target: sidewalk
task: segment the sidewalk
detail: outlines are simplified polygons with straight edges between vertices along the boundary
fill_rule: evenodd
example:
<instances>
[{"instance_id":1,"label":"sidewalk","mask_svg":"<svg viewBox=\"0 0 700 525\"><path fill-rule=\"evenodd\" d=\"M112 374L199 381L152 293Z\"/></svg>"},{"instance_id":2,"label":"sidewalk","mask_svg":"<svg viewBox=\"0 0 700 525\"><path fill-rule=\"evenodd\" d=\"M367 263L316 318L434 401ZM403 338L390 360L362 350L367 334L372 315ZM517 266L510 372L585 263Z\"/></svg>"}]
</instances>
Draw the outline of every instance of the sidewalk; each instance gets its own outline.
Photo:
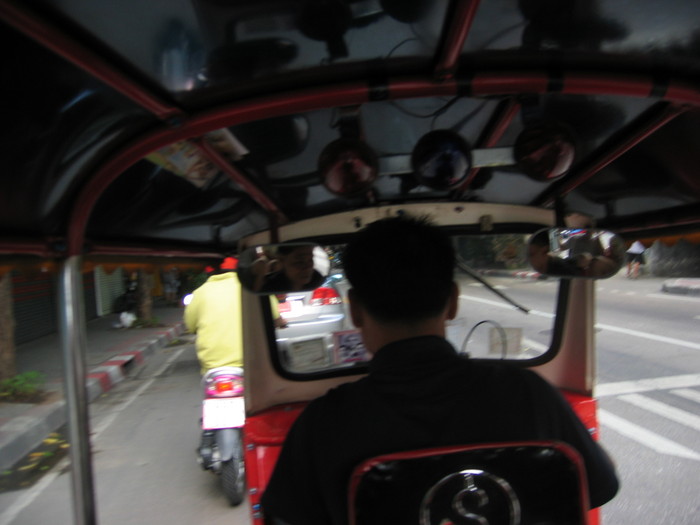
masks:
<instances>
[{"instance_id":1,"label":"sidewalk","mask_svg":"<svg viewBox=\"0 0 700 525\"><path fill-rule=\"evenodd\" d=\"M65 402L62 395L63 385L63 354L59 334L54 334L17 346L17 372L37 371L43 374L46 380L46 388L52 393L45 402L38 404L12 403L0 403L0 471L8 469L39 445L51 433L66 423ZM155 350L164 346L184 332L183 309L154 304L153 317L158 319L161 326L149 328L116 328L118 314L112 314L89 321L86 326L87 346L87 394L89 403L109 390L117 383L124 379L129 369L147 359Z\"/></svg>"}]
</instances>

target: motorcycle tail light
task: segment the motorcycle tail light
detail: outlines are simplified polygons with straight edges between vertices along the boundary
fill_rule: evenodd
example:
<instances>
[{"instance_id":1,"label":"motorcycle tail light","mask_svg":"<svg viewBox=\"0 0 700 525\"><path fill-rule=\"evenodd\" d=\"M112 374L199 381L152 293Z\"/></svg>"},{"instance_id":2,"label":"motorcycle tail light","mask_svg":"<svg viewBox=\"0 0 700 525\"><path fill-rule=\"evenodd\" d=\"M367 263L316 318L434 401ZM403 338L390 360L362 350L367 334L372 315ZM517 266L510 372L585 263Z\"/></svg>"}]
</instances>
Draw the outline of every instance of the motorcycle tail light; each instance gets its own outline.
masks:
<instances>
[{"instance_id":1,"label":"motorcycle tail light","mask_svg":"<svg viewBox=\"0 0 700 525\"><path fill-rule=\"evenodd\" d=\"M334 289L329 287L321 287L314 290L310 303L313 306L333 305L342 303L342 299L338 292Z\"/></svg>"},{"instance_id":2,"label":"motorcycle tail light","mask_svg":"<svg viewBox=\"0 0 700 525\"><path fill-rule=\"evenodd\" d=\"M243 395L243 382L242 377L230 375L225 375L223 376L218 376L209 381L206 388L206 393L207 397L234 397Z\"/></svg>"}]
</instances>

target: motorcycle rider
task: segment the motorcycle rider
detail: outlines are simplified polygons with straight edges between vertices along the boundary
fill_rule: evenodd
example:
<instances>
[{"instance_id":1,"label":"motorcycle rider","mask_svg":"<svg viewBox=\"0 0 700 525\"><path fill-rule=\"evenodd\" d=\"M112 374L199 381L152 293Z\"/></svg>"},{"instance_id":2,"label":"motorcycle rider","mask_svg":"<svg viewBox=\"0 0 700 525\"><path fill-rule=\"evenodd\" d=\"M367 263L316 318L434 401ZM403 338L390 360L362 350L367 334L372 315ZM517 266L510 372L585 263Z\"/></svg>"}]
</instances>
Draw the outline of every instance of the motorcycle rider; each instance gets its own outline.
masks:
<instances>
[{"instance_id":1,"label":"motorcycle rider","mask_svg":"<svg viewBox=\"0 0 700 525\"><path fill-rule=\"evenodd\" d=\"M193 291L191 300L184 311L184 321L188 331L196 335L196 350L202 374L211 369L224 366L243 367L243 361L240 301L241 288L236 272L238 261L232 257L226 257L221 264L219 272L211 275L203 285Z\"/></svg>"},{"instance_id":2,"label":"motorcycle rider","mask_svg":"<svg viewBox=\"0 0 700 525\"><path fill-rule=\"evenodd\" d=\"M192 292L192 299L185 309L184 316L185 325L190 333L196 334L196 350L201 369L202 376L209 370L220 367L235 367L243 369L243 351L240 303L241 287L236 272L239 261L233 257L226 257L221 264L219 272L212 275L199 287ZM205 430L202 435L199 451L201 457L205 463L210 459L214 432Z\"/></svg>"}]
</instances>

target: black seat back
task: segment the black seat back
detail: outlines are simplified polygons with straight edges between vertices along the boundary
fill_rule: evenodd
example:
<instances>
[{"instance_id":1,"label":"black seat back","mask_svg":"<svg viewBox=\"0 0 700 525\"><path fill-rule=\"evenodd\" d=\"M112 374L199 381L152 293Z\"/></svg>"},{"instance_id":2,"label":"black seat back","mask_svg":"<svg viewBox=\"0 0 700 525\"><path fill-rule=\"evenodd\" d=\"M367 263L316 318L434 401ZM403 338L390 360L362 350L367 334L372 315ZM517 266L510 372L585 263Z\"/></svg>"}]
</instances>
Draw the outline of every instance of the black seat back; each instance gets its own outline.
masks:
<instances>
[{"instance_id":1,"label":"black seat back","mask_svg":"<svg viewBox=\"0 0 700 525\"><path fill-rule=\"evenodd\" d=\"M578 453L565 444L553 442L524 442L435 448L384 455L366 461L356 468L350 480L350 525L586 525L587 521L588 497L584 470Z\"/></svg>"}]
</instances>

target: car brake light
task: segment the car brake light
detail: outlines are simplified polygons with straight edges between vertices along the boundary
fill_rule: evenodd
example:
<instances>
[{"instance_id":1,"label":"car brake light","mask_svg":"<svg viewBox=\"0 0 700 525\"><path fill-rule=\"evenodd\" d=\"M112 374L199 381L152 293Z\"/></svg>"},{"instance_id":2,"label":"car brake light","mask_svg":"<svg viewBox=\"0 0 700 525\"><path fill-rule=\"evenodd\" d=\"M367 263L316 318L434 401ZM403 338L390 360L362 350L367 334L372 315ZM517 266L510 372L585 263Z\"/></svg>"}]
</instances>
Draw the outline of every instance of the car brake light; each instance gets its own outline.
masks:
<instances>
[{"instance_id":1,"label":"car brake light","mask_svg":"<svg viewBox=\"0 0 700 525\"><path fill-rule=\"evenodd\" d=\"M326 305L341 304L342 300L339 294L335 289L328 287L321 287L314 290L310 303L313 306L321 306Z\"/></svg>"}]
</instances>

